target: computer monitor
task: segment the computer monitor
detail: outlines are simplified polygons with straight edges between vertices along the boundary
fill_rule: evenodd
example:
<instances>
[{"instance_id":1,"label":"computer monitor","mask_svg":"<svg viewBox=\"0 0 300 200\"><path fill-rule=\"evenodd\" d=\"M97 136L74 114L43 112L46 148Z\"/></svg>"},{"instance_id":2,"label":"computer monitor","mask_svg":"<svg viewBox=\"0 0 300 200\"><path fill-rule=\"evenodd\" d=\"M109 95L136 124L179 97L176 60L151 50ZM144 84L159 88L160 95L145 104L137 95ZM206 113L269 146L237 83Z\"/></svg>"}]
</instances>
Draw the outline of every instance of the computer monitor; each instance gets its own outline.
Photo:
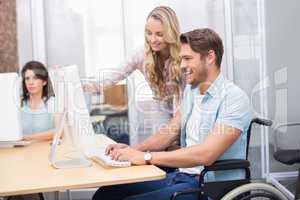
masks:
<instances>
[{"instance_id":1,"label":"computer monitor","mask_svg":"<svg viewBox=\"0 0 300 200\"><path fill-rule=\"evenodd\" d=\"M1 112L0 117L0 141L4 142L9 141L17 141L22 139L22 134L20 110L21 109L20 104L20 82L17 73L0 73L0 91L1 95L0 102L0 108Z\"/></svg>"},{"instance_id":2,"label":"computer monitor","mask_svg":"<svg viewBox=\"0 0 300 200\"><path fill-rule=\"evenodd\" d=\"M91 162L84 158L89 157L96 147L96 144L94 136L94 131L91 123L88 109L86 104L82 87L79 75L79 71L77 65L72 65L51 69L49 70L49 74L53 85L55 96L55 112L58 112L62 114L62 118L60 122L60 127L64 126L65 128L58 128L52 143L51 153L49 158L54 167L59 168L73 167L80 166L89 166ZM64 137L70 139L70 142L75 150L83 156L75 158L59 161L55 161L55 155L57 144L58 139L62 131L64 130Z\"/></svg>"}]
</instances>

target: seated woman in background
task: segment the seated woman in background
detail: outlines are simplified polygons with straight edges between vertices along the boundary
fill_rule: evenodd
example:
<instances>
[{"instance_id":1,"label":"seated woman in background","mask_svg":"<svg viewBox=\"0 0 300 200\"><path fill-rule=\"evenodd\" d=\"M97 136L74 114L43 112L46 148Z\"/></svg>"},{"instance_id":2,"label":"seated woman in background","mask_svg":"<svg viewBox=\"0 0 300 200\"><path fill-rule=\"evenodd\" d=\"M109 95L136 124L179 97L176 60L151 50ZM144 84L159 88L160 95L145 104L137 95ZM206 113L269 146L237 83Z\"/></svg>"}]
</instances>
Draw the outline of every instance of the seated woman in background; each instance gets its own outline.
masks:
<instances>
[{"instance_id":1,"label":"seated woman in background","mask_svg":"<svg viewBox=\"0 0 300 200\"><path fill-rule=\"evenodd\" d=\"M24 140L52 140L55 126L58 122L58 118L57 114L54 114L54 95L49 77L48 72L45 66L41 63L37 61L31 61L26 63L21 72L22 78L22 87L23 93L21 98L22 116L22 131L24 136Z\"/></svg>"},{"instance_id":2,"label":"seated woman in background","mask_svg":"<svg viewBox=\"0 0 300 200\"><path fill-rule=\"evenodd\" d=\"M47 69L43 64L37 61L31 61L26 63L21 72L22 80L22 91L23 93L21 97L22 120L22 124L23 140L30 140L41 141L50 140L53 138L54 130L58 121L58 117L57 114L54 114L54 96ZM9 200L40 200L44 199L42 193L38 193L34 194L30 194L13 196L8 197Z\"/></svg>"}]
</instances>

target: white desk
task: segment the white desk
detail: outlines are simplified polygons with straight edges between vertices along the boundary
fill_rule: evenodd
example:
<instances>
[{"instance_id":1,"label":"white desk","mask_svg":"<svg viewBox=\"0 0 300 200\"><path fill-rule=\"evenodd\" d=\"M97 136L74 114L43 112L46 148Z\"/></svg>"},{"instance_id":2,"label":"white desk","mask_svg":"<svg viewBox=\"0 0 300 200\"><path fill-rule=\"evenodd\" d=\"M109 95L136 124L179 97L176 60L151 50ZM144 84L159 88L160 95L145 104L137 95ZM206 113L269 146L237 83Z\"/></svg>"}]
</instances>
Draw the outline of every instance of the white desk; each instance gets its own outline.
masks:
<instances>
[{"instance_id":1,"label":"white desk","mask_svg":"<svg viewBox=\"0 0 300 200\"><path fill-rule=\"evenodd\" d=\"M138 182L161 179L165 177L165 172L154 166L134 166L127 168L118 168L104 167L96 163L93 163L92 167L67 169L54 169L50 164L48 160L48 156L50 149L49 142L41 142L24 147L0 149L0 196L4 196L24 194L43 192L62 191L69 189L87 188L111 185ZM96 137L99 146L105 146L112 141L101 134Z\"/></svg>"}]
</instances>

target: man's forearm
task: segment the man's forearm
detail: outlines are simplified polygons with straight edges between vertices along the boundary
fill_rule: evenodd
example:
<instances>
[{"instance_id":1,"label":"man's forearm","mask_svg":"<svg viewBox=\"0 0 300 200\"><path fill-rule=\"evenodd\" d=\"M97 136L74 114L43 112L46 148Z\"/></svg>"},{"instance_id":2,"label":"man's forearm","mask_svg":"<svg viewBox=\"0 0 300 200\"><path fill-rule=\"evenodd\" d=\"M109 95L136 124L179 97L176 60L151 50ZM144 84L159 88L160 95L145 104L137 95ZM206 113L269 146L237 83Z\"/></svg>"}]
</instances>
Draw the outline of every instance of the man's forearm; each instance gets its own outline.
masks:
<instances>
[{"instance_id":1,"label":"man's forearm","mask_svg":"<svg viewBox=\"0 0 300 200\"><path fill-rule=\"evenodd\" d=\"M56 130L53 129L49 130L41 132L25 135L24 135L23 139L26 140L51 140L53 137L53 135L55 131Z\"/></svg>"},{"instance_id":2,"label":"man's forearm","mask_svg":"<svg viewBox=\"0 0 300 200\"><path fill-rule=\"evenodd\" d=\"M210 155L210 154L204 146L200 145L194 145L196 146L185 148L179 149L174 151L164 152L152 152L152 157L151 164L162 166L170 167L181 168L193 167L203 165L209 165Z\"/></svg>"}]
</instances>

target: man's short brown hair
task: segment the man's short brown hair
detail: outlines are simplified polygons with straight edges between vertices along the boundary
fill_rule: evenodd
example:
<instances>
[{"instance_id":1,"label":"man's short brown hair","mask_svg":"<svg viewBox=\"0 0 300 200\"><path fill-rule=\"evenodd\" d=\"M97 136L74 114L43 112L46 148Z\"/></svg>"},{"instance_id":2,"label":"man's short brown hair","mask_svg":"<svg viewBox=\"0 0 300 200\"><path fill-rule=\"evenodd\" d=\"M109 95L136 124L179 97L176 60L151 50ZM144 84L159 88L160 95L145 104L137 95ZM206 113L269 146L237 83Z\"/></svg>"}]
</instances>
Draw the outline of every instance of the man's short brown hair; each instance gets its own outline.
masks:
<instances>
[{"instance_id":1,"label":"man's short brown hair","mask_svg":"<svg viewBox=\"0 0 300 200\"><path fill-rule=\"evenodd\" d=\"M189 44L192 50L199 53L203 56L207 56L209 50L213 50L216 56L216 64L219 68L221 66L222 58L224 51L223 44L221 39L217 33L211 29L207 28L204 28L200 29L196 29L192 31L184 33L180 35L180 39L181 43L185 44Z\"/></svg>"}]
</instances>

